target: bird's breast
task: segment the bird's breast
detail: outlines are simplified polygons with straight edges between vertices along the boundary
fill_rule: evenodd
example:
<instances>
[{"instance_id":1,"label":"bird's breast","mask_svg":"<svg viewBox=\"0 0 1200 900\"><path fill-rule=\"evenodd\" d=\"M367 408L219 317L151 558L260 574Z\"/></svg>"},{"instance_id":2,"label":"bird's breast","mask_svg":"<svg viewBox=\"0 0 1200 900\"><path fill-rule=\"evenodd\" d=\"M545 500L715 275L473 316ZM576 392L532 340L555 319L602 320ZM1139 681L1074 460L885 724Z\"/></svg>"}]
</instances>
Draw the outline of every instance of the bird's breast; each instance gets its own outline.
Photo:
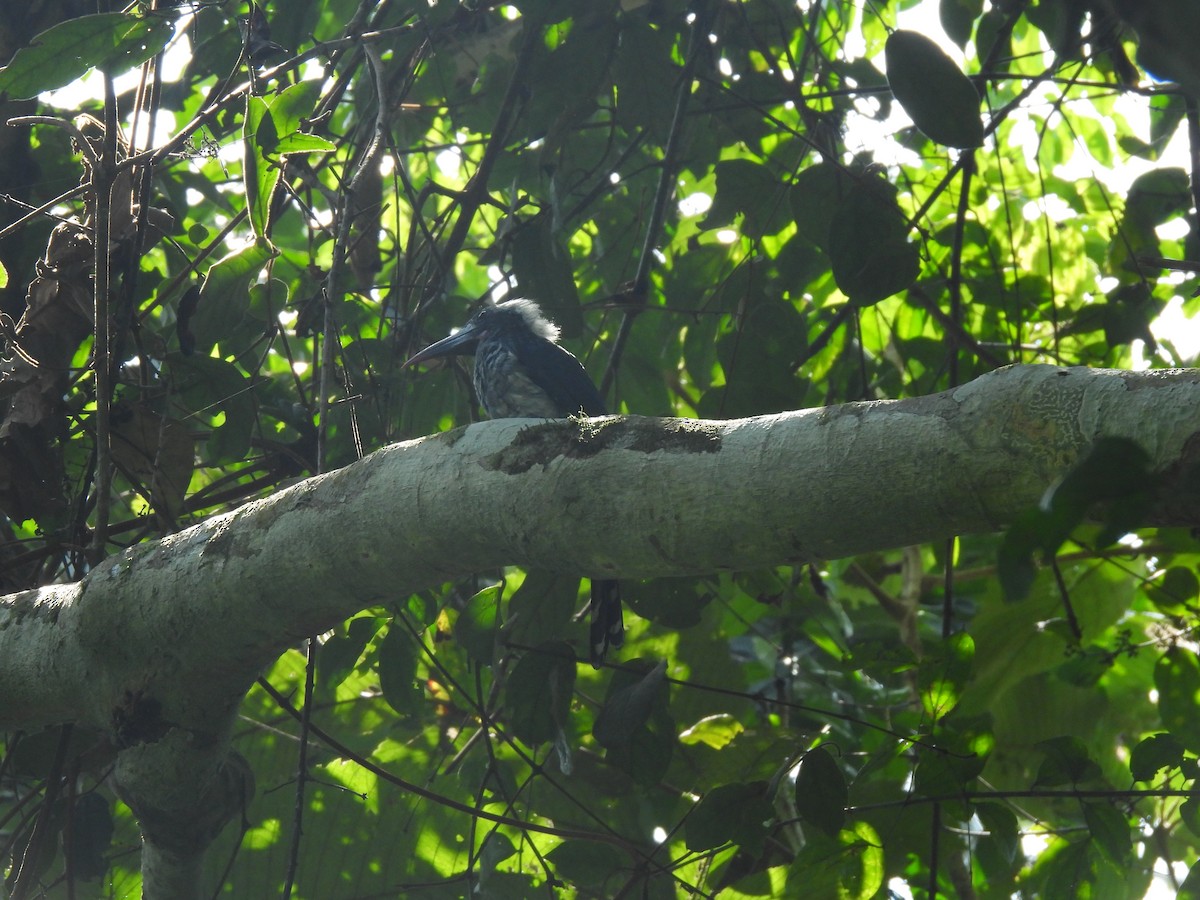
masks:
<instances>
[{"instance_id":1,"label":"bird's breast","mask_svg":"<svg viewBox=\"0 0 1200 900\"><path fill-rule=\"evenodd\" d=\"M536 384L523 369L515 355L497 343L487 342L480 346L476 354L473 380L480 402L490 418L559 418L563 415L547 392Z\"/></svg>"}]
</instances>

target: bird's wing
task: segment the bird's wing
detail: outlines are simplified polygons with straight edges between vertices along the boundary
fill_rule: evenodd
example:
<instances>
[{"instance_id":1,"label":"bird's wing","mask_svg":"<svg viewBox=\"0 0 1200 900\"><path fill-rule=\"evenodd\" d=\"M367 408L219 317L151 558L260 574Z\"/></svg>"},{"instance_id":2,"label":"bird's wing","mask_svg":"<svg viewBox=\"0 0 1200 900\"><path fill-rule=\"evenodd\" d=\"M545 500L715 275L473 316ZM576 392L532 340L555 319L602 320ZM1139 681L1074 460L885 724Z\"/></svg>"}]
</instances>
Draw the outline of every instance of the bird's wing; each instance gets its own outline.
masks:
<instances>
[{"instance_id":1,"label":"bird's wing","mask_svg":"<svg viewBox=\"0 0 1200 900\"><path fill-rule=\"evenodd\" d=\"M522 342L515 348L519 365L524 369L532 381L546 392L564 417L576 414L582 409L589 416L605 415L607 410L603 399L582 365L576 357L560 345L547 341L538 341L536 345Z\"/></svg>"}]
</instances>

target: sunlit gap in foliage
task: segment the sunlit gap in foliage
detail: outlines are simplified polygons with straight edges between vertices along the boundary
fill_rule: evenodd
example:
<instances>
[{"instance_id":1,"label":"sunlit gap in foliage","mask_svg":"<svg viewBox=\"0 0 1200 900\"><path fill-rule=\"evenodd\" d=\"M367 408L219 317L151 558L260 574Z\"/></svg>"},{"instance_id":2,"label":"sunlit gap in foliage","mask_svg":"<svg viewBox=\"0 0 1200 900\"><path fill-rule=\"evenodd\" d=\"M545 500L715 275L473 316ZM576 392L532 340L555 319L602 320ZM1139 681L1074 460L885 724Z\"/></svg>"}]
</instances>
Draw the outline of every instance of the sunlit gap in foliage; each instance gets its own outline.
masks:
<instances>
[{"instance_id":1,"label":"sunlit gap in foliage","mask_svg":"<svg viewBox=\"0 0 1200 900\"><path fill-rule=\"evenodd\" d=\"M103 75L98 69L93 69L82 78L62 88L39 95L39 101L53 108L74 112L91 102L97 101L104 96ZM174 37L161 57L160 72L163 84L177 83L192 60L192 47L188 31L194 15L185 14L178 21ZM158 115L152 146L156 146L169 140L178 130L172 115L164 111ZM136 68L114 79L114 89L118 95L136 90L141 80L141 70ZM134 135L125 135L141 147L147 146L145 132ZM142 128L146 121L143 116Z\"/></svg>"},{"instance_id":2,"label":"sunlit gap in foliage","mask_svg":"<svg viewBox=\"0 0 1200 900\"><path fill-rule=\"evenodd\" d=\"M436 154L434 161L439 172L447 178L458 178L462 172L463 156L462 151L457 147L453 147L442 150Z\"/></svg>"},{"instance_id":3,"label":"sunlit gap in foliage","mask_svg":"<svg viewBox=\"0 0 1200 900\"><path fill-rule=\"evenodd\" d=\"M681 215L686 218L704 215L710 208L714 199L709 194L702 192L695 192L679 201L678 208Z\"/></svg>"},{"instance_id":4,"label":"sunlit gap in foliage","mask_svg":"<svg viewBox=\"0 0 1200 900\"><path fill-rule=\"evenodd\" d=\"M1155 354L1157 359L1170 366L1193 366L1200 355L1200 324L1196 319L1188 317L1184 311L1185 299L1177 294L1171 298L1161 312L1150 324L1150 331L1158 343ZM1139 338L1131 342L1131 368L1140 371L1149 369L1154 359L1147 356L1145 341ZM1183 282L1183 273L1176 273Z\"/></svg>"}]
</instances>

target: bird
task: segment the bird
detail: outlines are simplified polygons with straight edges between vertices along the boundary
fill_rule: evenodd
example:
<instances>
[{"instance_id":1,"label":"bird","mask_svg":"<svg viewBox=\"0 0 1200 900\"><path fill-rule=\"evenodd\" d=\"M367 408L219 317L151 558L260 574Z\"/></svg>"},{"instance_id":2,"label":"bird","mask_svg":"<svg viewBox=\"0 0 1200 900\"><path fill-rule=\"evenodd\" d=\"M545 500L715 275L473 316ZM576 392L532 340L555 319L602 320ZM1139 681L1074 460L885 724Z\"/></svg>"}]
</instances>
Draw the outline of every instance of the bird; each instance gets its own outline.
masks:
<instances>
[{"instance_id":1,"label":"bird","mask_svg":"<svg viewBox=\"0 0 1200 900\"><path fill-rule=\"evenodd\" d=\"M564 418L581 415L596 416L608 414L604 400L577 358L558 343L560 328L546 317L537 303L529 299L519 298L482 306L461 329L417 352L404 363L405 367L452 355L474 355L473 385L488 418ZM624 638L623 613L618 581L594 578L591 583L590 660L594 668L600 668L609 649L622 647Z\"/></svg>"}]
</instances>

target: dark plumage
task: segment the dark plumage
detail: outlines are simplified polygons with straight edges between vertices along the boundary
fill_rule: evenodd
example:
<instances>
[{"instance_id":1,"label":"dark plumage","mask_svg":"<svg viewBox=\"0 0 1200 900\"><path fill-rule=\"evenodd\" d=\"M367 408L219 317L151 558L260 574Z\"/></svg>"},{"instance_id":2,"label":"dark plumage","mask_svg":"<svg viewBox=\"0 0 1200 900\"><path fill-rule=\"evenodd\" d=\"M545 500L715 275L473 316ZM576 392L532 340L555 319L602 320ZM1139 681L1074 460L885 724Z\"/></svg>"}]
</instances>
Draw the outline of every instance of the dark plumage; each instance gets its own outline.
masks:
<instances>
[{"instance_id":1,"label":"dark plumage","mask_svg":"<svg viewBox=\"0 0 1200 900\"><path fill-rule=\"evenodd\" d=\"M482 307L462 329L414 354L404 365L412 365L448 355L475 355L473 382L477 395L489 417L562 418L582 413L590 416L605 415L605 403L580 362L558 343L559 328L543 316L538 304L525 298ZM599 667L609 647L620 647L623 642L623 620L618 581L592 580L590 651L592 664Z\"/></svg>"}]
</instances>

